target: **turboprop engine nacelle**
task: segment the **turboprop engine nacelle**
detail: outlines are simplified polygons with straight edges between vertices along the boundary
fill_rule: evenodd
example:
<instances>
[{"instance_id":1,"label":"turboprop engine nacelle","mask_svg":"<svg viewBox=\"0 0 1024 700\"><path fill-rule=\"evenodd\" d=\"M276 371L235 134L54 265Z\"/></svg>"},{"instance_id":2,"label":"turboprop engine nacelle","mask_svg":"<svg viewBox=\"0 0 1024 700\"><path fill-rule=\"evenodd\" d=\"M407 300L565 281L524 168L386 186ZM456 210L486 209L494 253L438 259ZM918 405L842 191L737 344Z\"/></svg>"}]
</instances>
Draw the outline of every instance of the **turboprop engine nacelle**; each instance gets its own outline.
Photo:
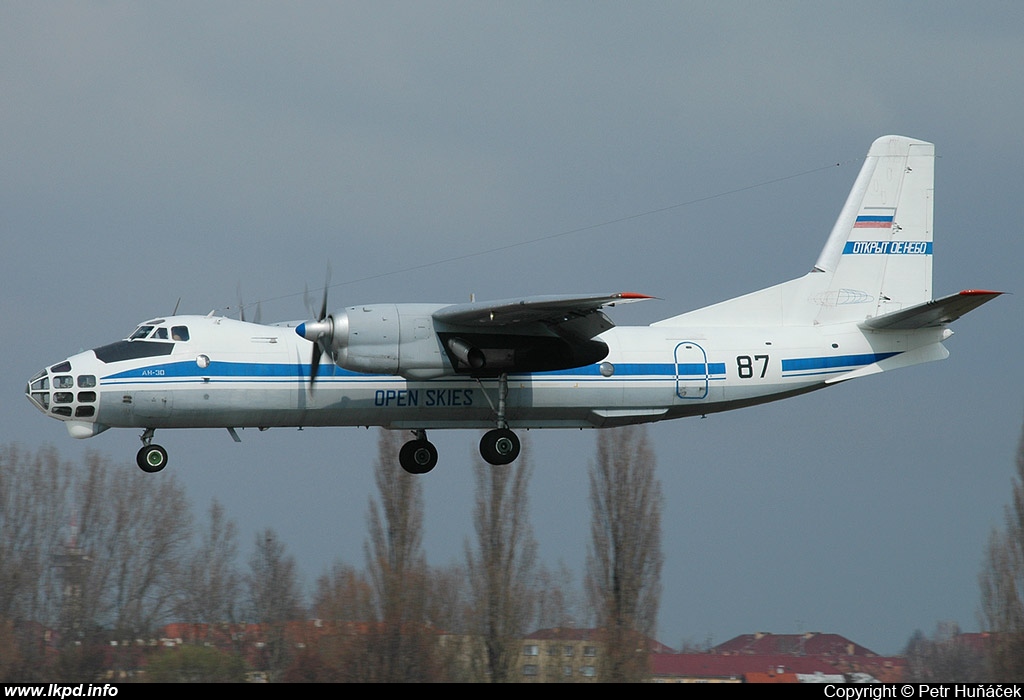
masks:
<instances>
[{"instance_id":1,"label":"turboprop engine nacelle","mask_svg":"<svg viewBox=\"0 0 1024 700\"><path fill-rule=\"evenodd\" d=\"M327 316L321 321L306 322L296 329L299 335L313 342L321 343L324 350L339 367L360 373L402 375L410 378L425 379L454 374L454 369L434 331L431 313L441 305L395 304L376 304L351 307Z\"/></svg>"},{"instance_id":2,"label":"turboprop engine nacelle","mask_svg":"<svg viewBox=\"0 0 1024 700\"><path fill-rule=\"evenodd\" d=\"M339 313L327 315L321 320L307 322L295 328L299 335L318 344L337 366L359 373L400 375L412 379L428 379L455 375L494 376L511 371L546 371L579 366L602 360L608 352L607 344L595 339L570 343L555 334L547 335L484 332L480 329L441 323L436 325L432 314L444 305L412 304L376 304L350 307Z\"/></svg>"}]
</instances>

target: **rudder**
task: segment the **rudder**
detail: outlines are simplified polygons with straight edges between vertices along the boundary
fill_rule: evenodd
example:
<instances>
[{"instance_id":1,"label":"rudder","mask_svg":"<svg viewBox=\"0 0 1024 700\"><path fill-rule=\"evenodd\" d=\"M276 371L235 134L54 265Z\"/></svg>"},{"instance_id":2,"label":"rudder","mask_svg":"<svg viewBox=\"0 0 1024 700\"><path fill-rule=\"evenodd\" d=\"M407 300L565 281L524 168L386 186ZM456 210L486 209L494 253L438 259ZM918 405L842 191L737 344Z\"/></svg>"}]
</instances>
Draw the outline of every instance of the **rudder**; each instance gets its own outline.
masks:
<instances>
[{"instance_id":1,"label":"rudder","mask_svg":"<svg viewBox=\"0 0 1024 700\"><path fill-rule=\"evenodd\" d=\"M821 307L815 320L821 324L865 319L916 305L932 299L932 269L934 170L934 144L900 136L883 136L873 143L853 189L815 266L815 271L830 276L828 285L812 300Z\"/></svg>"}]
</instances>

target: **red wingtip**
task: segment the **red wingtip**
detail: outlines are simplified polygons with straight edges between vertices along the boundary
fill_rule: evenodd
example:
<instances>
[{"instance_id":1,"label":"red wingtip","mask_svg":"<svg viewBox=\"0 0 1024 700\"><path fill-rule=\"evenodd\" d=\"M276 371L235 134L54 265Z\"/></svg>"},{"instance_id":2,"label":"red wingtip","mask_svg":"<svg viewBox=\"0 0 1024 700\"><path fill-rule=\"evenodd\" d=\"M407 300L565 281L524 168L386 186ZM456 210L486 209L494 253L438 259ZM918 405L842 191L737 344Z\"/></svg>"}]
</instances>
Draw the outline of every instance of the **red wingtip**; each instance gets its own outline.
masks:
<instances>
[{"instance_id":1,"label":"red wingtip","mask_svg":"<svg viewBox=\"0 0 1024 700\"><path fill-rule=\"evenodd\" d=\"M618 297L624 299L640 300L645 299L654 299L655 297L648 295L639 293L629 292L623 292L616 295Z\"/></svg>"},{"instance_id":2,"label":"red wingtip","mask_svg":"<svg viewBox=\"0 0 1024 700\"><path fill-rule=\"evenodd\" d=\"M1002 292L986 290L972 289L967 290L963 290L958 294L966 296L985 295L1000 295L1004 293Z\"/></svg>"}]
</instances>

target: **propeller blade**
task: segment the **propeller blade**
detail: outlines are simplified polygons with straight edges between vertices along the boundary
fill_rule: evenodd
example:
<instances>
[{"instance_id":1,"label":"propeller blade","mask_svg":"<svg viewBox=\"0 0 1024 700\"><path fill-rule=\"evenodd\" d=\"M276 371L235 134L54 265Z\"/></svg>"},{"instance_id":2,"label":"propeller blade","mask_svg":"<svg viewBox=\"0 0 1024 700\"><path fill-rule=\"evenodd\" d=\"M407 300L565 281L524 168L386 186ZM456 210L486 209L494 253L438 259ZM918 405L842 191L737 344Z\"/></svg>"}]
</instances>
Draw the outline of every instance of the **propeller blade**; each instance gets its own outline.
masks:
<instances>
[{"instance_id":1,"label":"propeller blade","mask_svg":"<svg viewBox=\"0 0 1024 700\"><path fill-rule=\"evenodd\" d=\"M322 352L319 341L314 341L311 361L310 374L310 392L312 392L315 384L315 380L317 375Z\"/></svg>"},{"instance_id":2,"label":"propeller blade","mask_svg":"<svg viewBox=\"0 0 1024 700\"><path fill-rule=\"evenodd\" d=\"M331 272L330 264L328 265L325 277L323 296L320 314L317 318L318 321L323 321L327 315L328 291L330 286Z\"/></svg>"},{"instance_id":3,"label":"propeller blade","mask_svg":"<svg viewBox=\"0 0 1024 700\"><path fill-rule=\"evenodd\" d=\"M328 264L323 291L323 296L319 312L315 317L315 322L308 322L301 324L296 328L296 333L313 342L310 370L310 381L309 392L313 392L322 355L326 352L333 362L333 353L331 348L333 341L333 321L328 318L328 291L330 286L331 270ZM307 286L304 295L307 308L313 313L313 309Z\"/></svg>"}]
</instances>

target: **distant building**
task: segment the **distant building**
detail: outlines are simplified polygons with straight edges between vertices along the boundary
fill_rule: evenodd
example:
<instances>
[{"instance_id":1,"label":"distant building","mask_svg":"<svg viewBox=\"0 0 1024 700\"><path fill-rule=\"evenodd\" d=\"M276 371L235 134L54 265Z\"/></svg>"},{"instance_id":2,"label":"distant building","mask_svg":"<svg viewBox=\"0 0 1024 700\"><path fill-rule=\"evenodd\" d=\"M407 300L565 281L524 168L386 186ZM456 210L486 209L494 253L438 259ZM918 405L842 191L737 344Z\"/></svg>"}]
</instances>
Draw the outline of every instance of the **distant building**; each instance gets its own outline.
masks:
<instances>
[{"instance_id":1,"label":"distant building","mask_svg":"<svg viewBox=\"0 0 1024 700\"><path fill-rule=\"evenodd\" d=\"M883 657L839 635L814 633L778 635L767 633L756 633L739 636L702 653L652 654L652 681L664 683L736 683L779 682L800 683L899 682L904 676L907 661L902 657Z\"/></svg>"},{"instance_id":2,"label":"distant building","mask_svg":"<svg viewBox=\"0 0 1024 700\"><path fill-rule=\"evenodd\" d=\"M600 682L600 662L605 651L600 630L591 628L550 628L535 631L523 639L517 671L520 680L527 682ZM651 653L673 653L672 649L652 639L647 639L647 651Z\"/></svg>"}]
</instances>

